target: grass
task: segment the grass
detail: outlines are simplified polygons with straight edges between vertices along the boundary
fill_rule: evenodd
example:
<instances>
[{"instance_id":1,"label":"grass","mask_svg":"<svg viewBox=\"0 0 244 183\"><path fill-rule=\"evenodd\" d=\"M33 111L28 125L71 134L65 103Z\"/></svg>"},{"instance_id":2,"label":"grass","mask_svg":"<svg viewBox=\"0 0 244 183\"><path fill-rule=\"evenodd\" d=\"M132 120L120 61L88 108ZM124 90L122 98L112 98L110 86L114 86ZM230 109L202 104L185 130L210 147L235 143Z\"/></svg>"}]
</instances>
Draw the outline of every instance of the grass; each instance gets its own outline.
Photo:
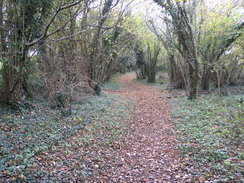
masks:
<instances>
[{"instance_id":1,"label":"grass","mask_svg":"<svg viewBox=\"0 0 244 183\"><path fill-rule=\"evenodd\" d=\"M126 132L127 127L126 120L133 105L132 101L104 92L101 97L94 97L88 100L82 105L73 105L73 115L69 117L63 117L60 111L50 109L45 102L36 101L32 101L34 109L22 111L22 115L13 113L9 108L1 109L0 114L0 181L7 182L67 182L84 181L88 179L93 179L96 175L96 171L93 167L93 161L98 162L98 158L105 167L107 162L103 160L104 154L97 153L109 147L116 146L116 141L120 139Z\"/></svg>"},{"instance_id":2,"label":"grass","mask_svg":"<svg viewBox=\"0 0 244 183\"><path fill-rule=\"evenodd\" d=\"M243 118L244 114L244 105L242 101L244 97L243 95L232 95L224 97L220 97L215 95L205 95L200 97L195 101L190 101L181 98L173 99L172 103L173 103L171 118L175 122L176 128L176 133L180 142L179 148L183 153L184 156L189 163L189 172L193 175L195 182L199 179L211 182L243 182L243 166L244 154L243 150L244 124Z\"/></svg>"},{"instance_id":3,"label":"grass","mask_svg":"<svg viewBox=\"0 0 244 183\"><path fill-rule=\"evenodd\" d=\"M111 80L106 82L102 85L102 89L106 90L115 91L119 91L123 89L124 87L120 82L119 84L118 80L121 75L122 74L116 74Z\"/></svg>"},{"instance_id":4,"label":"grass","mask_svg":"<svg viewBox=\"0 0 244 183\"><path fill-rule=\"evenodd\" d=\"M157 76L156 81L155 83L151 83L146 80L136 79L132 80L135 82L139 83L143 85L149 86L159 89L164 90L166 89L168 85L168 81L164 79L160 78L158 78Z\"/></svg>"}]
</instances>

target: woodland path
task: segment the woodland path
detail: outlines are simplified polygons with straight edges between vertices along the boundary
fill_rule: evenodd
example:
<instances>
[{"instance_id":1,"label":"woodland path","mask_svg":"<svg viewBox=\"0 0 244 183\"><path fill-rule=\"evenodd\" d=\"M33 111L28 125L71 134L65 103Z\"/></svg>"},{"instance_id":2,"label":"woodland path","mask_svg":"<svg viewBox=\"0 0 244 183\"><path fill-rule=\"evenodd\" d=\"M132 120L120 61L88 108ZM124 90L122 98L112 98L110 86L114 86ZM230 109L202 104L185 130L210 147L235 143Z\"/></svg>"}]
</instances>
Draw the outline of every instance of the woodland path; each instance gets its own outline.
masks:
<instances>
[{"instance_id":1,"label":"woodland path","mask_svg":"<svg viewBox=\"0 0 244 183\"><path fill-rule=\"evenodd\" d=\"M166 91L162 91L151 87L142 85L132 81L136 77L135 73L130 73L120 77L119 82L127 88L121 91L111 92L124 97L133 99L136 103L135 109L129 122L130 126L129 134L122 140L120 149L113 151L111 163L111 170L102 176L100 177L101 182L132 183L144 183L182 182L188 182L184 172L184 165L183 161L179 156L176 149L176 139L173 133L173 127L174 127L169 118L170 113L166 98Z\"/></svg>"}]
</instances>

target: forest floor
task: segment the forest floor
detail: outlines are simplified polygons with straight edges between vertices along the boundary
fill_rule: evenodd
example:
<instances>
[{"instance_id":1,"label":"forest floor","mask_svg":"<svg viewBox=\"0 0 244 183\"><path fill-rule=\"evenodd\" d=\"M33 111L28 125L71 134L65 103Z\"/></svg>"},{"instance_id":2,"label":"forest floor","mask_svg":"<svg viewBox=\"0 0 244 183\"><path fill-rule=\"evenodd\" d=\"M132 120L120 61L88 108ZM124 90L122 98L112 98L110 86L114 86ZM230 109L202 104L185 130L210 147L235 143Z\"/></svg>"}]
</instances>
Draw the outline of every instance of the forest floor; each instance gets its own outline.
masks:
<instances>
[{"instance_id":1,"label":"forest floor","mask_svg":"<svg viewBox=\"0 0 244 183\"><path fill-rule=\"evenodd\" d=\"M166 101L167 91L163 91L149 86L142 85L133 81L136 77L135 73L132 73L121 76L118 82L125 86L124 90L111 92L114 94L128 98L129 98L136 102L136 107L129 121L130 129L128 135L122 139L121 147L113 152L111 156L110 164L112 168L100 178L106 182L119 182L123 183L130 182L188 182L190 180L184 170L184 161L180 157L176 149L176 145L177 143L176 138L173 132L173 125L169 118L170 118L170 111L169 106Z\"/></svg>"},{"instance_id":2,"label":"forest floor","mask_svg":"<svg viewBox=\"0 0 244 183\"><path fill-rule=\"evenodd\" d=\"M243 88L239 88L237 93L232 92L229 96L220 97L214 94L200 95L196 101L188 101L183 91L179 90L170 92L166 89L166 85L161 82L154 84L149 84L143 81L135 80L135 73L127 73L104 85L102 95L90 98L82 104L72 104L72 116L63 116L59 109L51 109L45 101L29 101L32 107L18 111L14 111L10 108L1 108L0 113L0 183L7 182L56 182L139 183L196 182L200 183L219 182L243 182L244 159L243 144L244 127L243 122L243 92Z\"/></svg>"}]
</instances>

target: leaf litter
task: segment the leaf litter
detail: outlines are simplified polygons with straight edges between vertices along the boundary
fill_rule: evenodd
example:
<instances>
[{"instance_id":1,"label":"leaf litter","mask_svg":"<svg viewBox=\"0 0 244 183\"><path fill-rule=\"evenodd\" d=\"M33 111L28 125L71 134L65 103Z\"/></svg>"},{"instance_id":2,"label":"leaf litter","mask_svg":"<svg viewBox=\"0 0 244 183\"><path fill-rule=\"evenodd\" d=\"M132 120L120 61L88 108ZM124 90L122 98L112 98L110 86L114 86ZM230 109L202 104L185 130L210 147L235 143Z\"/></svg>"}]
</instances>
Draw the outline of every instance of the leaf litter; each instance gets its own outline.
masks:
<instances>
[{"instance_id":1,"label":"leaf litter","mask_svg":"<svg viewBox=\"0 0 244 183\"><path fill-rule=\"evenodd\" d=\"M120 77L119 83L126 88L115 91L110 91L103 93L102 97L96 97L81 105L74 106L76 113L74 118L59 118L56 111L49 110L45 106L45 117L40 111L32 111L32 115L29 120L10 115L6 115L0 129L4 142L1 149L7 149L8 151L1 153L1 162L0 182L102 182L106 183L113 182L119 183L126 182L191 182L191 177L186 172L185 163L176 148L178 142L174 134L174 126L170 120L170 112L166 100L166 94L158 89L132 82L136 75L132 73ZM18 140L19 136L23 140ZM31 141L32 146L28 146Z\"/></svg>"},{"instance_id":2,"label":"leaf litter","mask_svg":"<svg viewBox=\"0 0 244 183\"><path fill-rule=\"evenodd\" d=\"M170 120L170 112L166 100L166 94L158 89L132 82L135 78L134 72L121 77L120 81L127 89L120 91L114 91L111 93L131 99L136 102L136 107L129 121L128 122L130 126L128 135L122 138L119 143L121 148L113 150L108 159L111 168L99 175L99 182L146 182L146 183L153 182L191 182L191 178L186 172L185 163L176 148L177 141L173 131L174 127Z\"/></svg>"}]
</instances>

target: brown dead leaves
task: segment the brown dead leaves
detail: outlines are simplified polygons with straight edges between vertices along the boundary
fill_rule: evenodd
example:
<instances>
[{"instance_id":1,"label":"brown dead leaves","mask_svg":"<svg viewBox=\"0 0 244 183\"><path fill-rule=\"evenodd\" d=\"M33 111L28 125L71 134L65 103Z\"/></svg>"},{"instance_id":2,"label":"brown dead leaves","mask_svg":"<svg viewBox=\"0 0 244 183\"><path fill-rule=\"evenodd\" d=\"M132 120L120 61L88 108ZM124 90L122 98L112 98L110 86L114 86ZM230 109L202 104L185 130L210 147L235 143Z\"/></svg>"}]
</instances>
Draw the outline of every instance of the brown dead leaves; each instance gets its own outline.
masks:
<instances>
[{"instance_id":1,"label":"brown dead leaves","mask_svg":"<svg viewBox=\"0 0 244 183\"><path fill-rule=\"evenodd\" d=\"M121 148L113 151L110 158L108 158L111 168L107 170L107 172L99 176L99 182L114 182L118 183L129 182L174 182L190 182L189 178L184 171L184 162L179 156L176 150L176 144L177 142L173 133L173 126L169 119L170 112L165 97L166 99L165 93L160 92L160 90L152 88L148 86L143 86L132 81L135 77L134 72L121 77L120 82L125 85L127 89L119 92L112 92L118 95L133 99L137 104L134 113L130 120L130 132L121 142Z\"/></svg>"}]
</instances>

